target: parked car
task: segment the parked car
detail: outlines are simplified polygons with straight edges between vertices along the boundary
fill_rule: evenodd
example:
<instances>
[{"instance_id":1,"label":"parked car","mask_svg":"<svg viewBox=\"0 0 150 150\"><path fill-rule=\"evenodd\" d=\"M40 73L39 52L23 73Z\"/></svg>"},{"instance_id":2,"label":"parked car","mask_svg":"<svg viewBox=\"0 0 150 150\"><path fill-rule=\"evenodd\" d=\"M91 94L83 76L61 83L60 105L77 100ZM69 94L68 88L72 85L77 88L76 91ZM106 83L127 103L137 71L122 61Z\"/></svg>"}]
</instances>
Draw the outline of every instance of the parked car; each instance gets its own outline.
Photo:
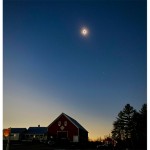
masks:
<instances>
[{"instance_id":1,"label":"parked car","mask_svg":"<svg viewBox=\"0 0 150 150\"><path fill-rule=\"evenodd\" d=\"M108 150L109 149L108 145L104 144L102 145L97 145L97 150Z\"/></svg>"},{"instance_id":2,"label":"parked car","mask_svg":"<svg viewBox=\"0 0 150 150\"><path fill-rule=\"evenodd\" d=\"M46 142L48 143L47 144L51 146L56 144L55 143L55 142L51 140L50 140Z\"/></svg>"}]
</instances>

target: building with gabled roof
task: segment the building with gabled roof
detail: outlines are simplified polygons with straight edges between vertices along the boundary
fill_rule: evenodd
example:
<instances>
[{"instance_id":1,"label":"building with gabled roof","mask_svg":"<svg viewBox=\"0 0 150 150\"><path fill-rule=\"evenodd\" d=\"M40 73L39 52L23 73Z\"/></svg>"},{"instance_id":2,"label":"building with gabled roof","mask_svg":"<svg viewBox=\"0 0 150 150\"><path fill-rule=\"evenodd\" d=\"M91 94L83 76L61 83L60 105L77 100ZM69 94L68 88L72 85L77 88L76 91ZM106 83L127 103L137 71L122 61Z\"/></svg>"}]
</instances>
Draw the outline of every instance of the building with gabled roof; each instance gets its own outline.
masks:
<instances>
[{"instance_id":1,"label":"building with gabled roof","mask_svg":"<svg viewBox=\"0 0 150 150\"><path fill-rule=\"evenodd\" d=\"M27 131L27 129L25 128L10 128L10 140L13 141L19 141L24 139L25 138L24 135ZM9 138L7 137L3 137L4 140L7 140Z\"/></svg>"},{"instance_id":2,"label":"building with gabled roof","mask_svg":"<svg viewBox=\"0 0 150 150\"><path fill-rule=\"evenodd\" d=\"M88 131L80 124L74 119L66 114L64 113L60 114L48 127L48 134L49 138L58 139L66 139L70 141L71 142L87 142L88 140Z\"/></svg>"},{"instance_id":3,"label":"building with gabled roof","mask_svg":"<svg viewBox=\"0 0 150 150\"><path fill-rule=\"evenodd\" d=\"M40 140L38 141L42 140L46 140L47 138L47 127L40 127L40 125L37 127L29 127L25 135L26 140L31 141L36 140Z\"/></svg>"}]
</instances>

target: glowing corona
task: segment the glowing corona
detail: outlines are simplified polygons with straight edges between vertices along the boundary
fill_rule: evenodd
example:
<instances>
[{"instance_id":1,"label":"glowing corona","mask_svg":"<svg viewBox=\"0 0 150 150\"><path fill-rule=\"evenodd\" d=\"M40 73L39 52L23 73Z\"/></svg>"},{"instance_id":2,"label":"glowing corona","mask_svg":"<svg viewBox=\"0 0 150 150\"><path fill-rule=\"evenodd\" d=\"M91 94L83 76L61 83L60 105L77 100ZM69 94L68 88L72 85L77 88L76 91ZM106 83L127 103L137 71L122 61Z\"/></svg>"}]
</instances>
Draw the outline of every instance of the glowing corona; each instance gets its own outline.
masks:
<instances>
[{"instance_id":1,"label":"glowing corona","mask_svg":"<svg viewBox=\"0 0 150 150\"><path fill-rule=\"evenodd\" d=\"M81 29L81 33L83 36L87 36L89 32L87 28L83 28Z\"/></svg>"}]
</instances>

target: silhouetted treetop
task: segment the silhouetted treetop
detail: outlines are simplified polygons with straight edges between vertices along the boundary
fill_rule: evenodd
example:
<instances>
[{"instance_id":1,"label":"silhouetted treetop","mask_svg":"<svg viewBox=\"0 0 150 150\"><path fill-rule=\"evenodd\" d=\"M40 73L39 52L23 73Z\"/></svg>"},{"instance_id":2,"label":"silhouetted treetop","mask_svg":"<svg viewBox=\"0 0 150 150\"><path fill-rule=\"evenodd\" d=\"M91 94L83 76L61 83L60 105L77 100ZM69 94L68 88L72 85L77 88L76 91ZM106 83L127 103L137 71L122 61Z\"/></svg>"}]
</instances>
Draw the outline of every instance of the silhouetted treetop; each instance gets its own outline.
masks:
<instances>
[{"instance_id":1,"label":"silhouetted treetop","mask_svg":"<svg viewBox=\"0 0 150 150\"><path fill-rule=\"evenodd\" d=\"M129 146L128 147L136 148L134 147L146 148L147 142L147 105L145 104L143 104L141 109L140 109L138 113L130 104L126 104L122 111L119 112L117 117L116 119L113 123L112 137L119 142L120 141L124 141L124 144Z\"/></svg>"}]
</instances>

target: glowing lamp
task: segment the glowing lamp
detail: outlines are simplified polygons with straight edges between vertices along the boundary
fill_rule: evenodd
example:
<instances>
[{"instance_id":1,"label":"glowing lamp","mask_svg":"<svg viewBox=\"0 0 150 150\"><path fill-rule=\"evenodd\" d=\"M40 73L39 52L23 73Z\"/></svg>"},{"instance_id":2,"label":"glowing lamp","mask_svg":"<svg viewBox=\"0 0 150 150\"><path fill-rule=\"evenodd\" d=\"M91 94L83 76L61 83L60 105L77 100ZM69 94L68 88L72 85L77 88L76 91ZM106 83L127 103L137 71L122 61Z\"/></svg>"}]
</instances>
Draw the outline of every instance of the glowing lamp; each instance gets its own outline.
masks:
<instances>
[{"instance_id":1,"label":"glowing lamp","mask_svg":"<svg viewBox=\"0 0 150 150\"><path fill-rule=\"evenodd\" d=\"M3 133L5 137L8 137L10 134L10 129L4 129L4 133Z\"/></svg>"}]
</instances>

